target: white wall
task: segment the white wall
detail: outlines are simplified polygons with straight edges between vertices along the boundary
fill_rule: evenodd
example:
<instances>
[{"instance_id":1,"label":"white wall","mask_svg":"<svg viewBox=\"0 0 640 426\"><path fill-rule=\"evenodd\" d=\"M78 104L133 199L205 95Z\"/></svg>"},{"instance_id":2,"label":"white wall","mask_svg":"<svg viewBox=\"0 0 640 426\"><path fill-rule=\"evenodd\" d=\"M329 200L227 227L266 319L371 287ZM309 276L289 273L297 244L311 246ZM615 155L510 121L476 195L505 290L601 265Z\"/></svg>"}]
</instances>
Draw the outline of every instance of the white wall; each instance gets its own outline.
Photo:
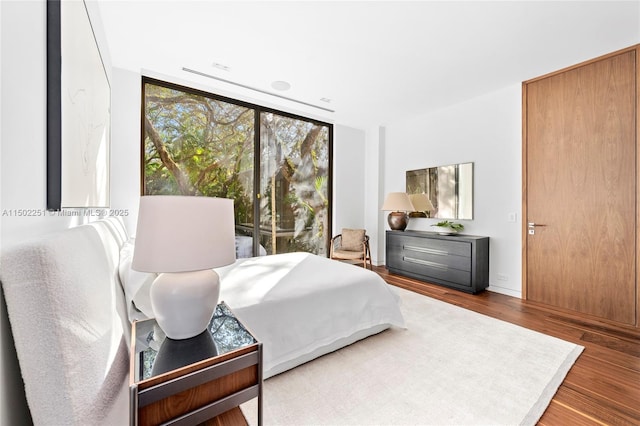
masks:
<instances>
[{"instance_id":1,"label":"white wall","mask_svg":"<svg viewBox=\"0 0 640 426\"><path fill-rule=\"evenodd\" d=\"M46 111L45 34L45 2L0 2L0 44L1 64L0 88L1 92L0 121L0 224L0 241L2 248L24 235L32 235L67 226L68 219L48 216L18 217L7 215L30 210L37 215L45 206L45 115ZM0 424L7 425L30 424L30 417L26 408L21 377L16 365L15 350L12 343L4 300L1 300L1 362L0 369L1 383Z\"/></svg>"},{"instance_id":2,"label":"white wall","mask_svg":"<svg viewBox=\"0 0 640 426\"><path fill-rule=\"evenodd\" d=\"M45 208L46 196L45 182L46 164L46 61L45 2L0 2L2 11L1 42L2 73L1 78L1 121L0 132L1 142L0 197L2 240L4 246L17 239L55 229L67 227L71 219L64 217L50 216L41 210ZM32 216L14 216L18 214L29 214Z\"/></svg>"},{"instance_id":3,"label":"white wall","mask_svg":"<svg viewBox=\"0 0 640 426\"><path fill-rule=\"evenodd\" d=\"M365 181L364 175L365 163L365 131L339 125L335 125L334 130L333 163L333 204L332 221L333 235L339 234L342 228L365 228L364 217Z\"/></svg>"},{"instance_id":4,"label":"white wall","mask_svg":"<svg viewBox=\"0 0 640 426\"><path fill-rule=\"evenodd\" d=\"M112 71L112 133L111 160L112 164L111 183L111 202L113 208L123 210L127 215L122 217L129 232L134 232L136 226L138 206L140 194L141 143L140 139L141 135L140 125L141 121L141 79L140 74L115 67Z\"/></svg>"},{"instance_id":5,"label":"white wall","mask_svg":"<svg viewBox=\"0 0 640 426\"><path fill-rule=\"evenodd\" d=\"M364 205L365 213L365 226L370 236L370 246L373 265L384 265L385 233L386 214L383 218L383 213L380 209L382 205L384 196L384 173L386 161L385 144L386 131L383 126L367 128L366 135L365 172L365 201ZM356 208L355 204L352 208Z\"/></svg>"},{"instance_id":6,"label":"white wall","mask_svg":"<svg viewBox=\"0 0 640 426\"><path fill-rule=\"evenodd\" d=\"M387 125L384 155L385 161L383 170L384 192L405 191L405 172L409 170L465 162L474 162L474 221L458 221L465 225L465 233L490 236L490 290L520 297L521 291L521 85L517 84L498 91L437 111ZM436 219L413 218L407 229L427 230ZM517 220L510 223L509 216L514 212Z\"/></svg>"}]
</instances>

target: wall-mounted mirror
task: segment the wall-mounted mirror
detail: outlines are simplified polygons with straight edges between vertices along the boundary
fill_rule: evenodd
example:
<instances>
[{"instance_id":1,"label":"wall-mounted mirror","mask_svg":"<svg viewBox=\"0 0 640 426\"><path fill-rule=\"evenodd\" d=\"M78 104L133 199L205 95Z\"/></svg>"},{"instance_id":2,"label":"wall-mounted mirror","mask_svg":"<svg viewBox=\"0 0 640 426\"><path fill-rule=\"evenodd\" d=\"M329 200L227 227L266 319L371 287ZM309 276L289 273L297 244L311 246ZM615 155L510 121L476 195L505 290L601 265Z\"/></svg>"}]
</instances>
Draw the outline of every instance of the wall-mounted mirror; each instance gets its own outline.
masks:
<instances>
[{"instance_id":1,"label":"wall-mounted mirror","mask_svg":"<svg viewBox=\"0 0 640 426\"><path fill-rule=\"evenodd\" d=\"M422 211L410 215L414 217L429 217L443 219L455 219L468 220L473 219L473 163L464 163L406 171L406 193L411 194L423 194L427 197L411 197L422 207L416 207Z\"/></svg>"}]
</instances>

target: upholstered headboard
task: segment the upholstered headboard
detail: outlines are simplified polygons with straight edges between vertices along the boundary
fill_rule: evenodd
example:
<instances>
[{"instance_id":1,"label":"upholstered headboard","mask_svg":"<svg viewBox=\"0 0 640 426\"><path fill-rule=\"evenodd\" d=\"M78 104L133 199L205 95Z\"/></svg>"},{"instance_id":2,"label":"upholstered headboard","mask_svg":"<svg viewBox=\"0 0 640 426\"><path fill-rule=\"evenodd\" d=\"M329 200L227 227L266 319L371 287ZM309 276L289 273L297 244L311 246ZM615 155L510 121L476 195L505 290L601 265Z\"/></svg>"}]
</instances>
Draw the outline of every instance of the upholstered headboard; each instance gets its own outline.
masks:
<instances>
[{"instance_id":1,"label":"upholstered headboard","mask_svg":"<svg viewBox=\"0 0 640 426\"><path fill-rule=\"evenodd\" d=\"M119 250L128 237L121 220L114 218L91 223L22 243L3 251L1 255L0 274L10 323L30 411L35 424L128 424L128 356L129 328L122 289L118 277Z\"/></svg>"}]
</instances>

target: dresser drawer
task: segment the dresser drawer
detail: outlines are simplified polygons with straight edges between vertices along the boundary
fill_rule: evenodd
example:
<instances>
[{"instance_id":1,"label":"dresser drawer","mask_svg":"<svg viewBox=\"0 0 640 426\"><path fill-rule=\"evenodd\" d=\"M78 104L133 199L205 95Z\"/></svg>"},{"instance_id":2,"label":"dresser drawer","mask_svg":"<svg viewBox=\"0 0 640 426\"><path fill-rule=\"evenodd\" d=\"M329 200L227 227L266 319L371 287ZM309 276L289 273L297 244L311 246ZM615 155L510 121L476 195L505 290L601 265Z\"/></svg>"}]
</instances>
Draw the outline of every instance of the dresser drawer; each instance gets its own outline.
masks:
<instances>
[{"instance_id":1,"label":"dresser drawer","mask_svg":"<svg viewBox=\"0 0 640 426\"><path fill-rule=\"evenodd\" d=\"M402 264L401 269L410 273L424 276L425 278L429 278L437 280L442 280L465 286L471 286L471 278L470 265L466 265L466 270L452 268L444 264L430 261L405 255L402 260ZM468 258L466 258L468 264Z\"/></svg>"},{"instance_id":2,"label":"dresser drawer","mask_svg":"<svg viewBox=\"0 0 640 426\"><path fill-rule=\"evenodd\" d=\"M401 248L406 252L409 251L429 253L436 255L444 256L453 255L471 258L471 243L463 241L460 242L434 239L430 239L408 236L402 238Z\"/></svg>"},{"instance_id":3,"label":"dresser drawer","mask_svg":"<svg viewBox=\"0 0 640 426\"><path fill-rule=\"evenodd\" d=\"M440 248L424 247L420 247L412 245L404 245L401 251L402 257L414 260L417 263L422 263L426 265L430 265L435 264L446 267L456 269L467 271L471 270L471 260L470 256L452 254ZM471 245L468 243L456 243L457 252L465 252L471 253Z\"/></svg>"}]
</instances>

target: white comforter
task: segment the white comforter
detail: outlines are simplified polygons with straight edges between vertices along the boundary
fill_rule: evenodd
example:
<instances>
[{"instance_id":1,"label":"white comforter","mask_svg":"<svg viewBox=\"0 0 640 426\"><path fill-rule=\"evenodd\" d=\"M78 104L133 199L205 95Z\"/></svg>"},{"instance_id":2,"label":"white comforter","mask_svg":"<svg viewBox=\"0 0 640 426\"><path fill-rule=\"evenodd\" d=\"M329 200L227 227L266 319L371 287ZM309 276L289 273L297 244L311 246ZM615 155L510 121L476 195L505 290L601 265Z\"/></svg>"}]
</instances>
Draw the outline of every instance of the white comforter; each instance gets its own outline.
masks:
<instances>
[{"instance_id":1,"label":"white comforter","mask_svg":"<svg viewBox=\"0 0 640 426\"><path fill-rule=\"evenodd\" d=\"M216 269L221 278L221 291L220 298L230 306L236 315L263 344L264 379L322 354L336 349L336 343L348 344L355 340L352 336L359 338L378 332L392 325L404 327L404 320L399 307L399 298L393 288L372 271L307 253L290 253L285 254L243 259L229 266Z\"/></svg>"}]
</instances>

